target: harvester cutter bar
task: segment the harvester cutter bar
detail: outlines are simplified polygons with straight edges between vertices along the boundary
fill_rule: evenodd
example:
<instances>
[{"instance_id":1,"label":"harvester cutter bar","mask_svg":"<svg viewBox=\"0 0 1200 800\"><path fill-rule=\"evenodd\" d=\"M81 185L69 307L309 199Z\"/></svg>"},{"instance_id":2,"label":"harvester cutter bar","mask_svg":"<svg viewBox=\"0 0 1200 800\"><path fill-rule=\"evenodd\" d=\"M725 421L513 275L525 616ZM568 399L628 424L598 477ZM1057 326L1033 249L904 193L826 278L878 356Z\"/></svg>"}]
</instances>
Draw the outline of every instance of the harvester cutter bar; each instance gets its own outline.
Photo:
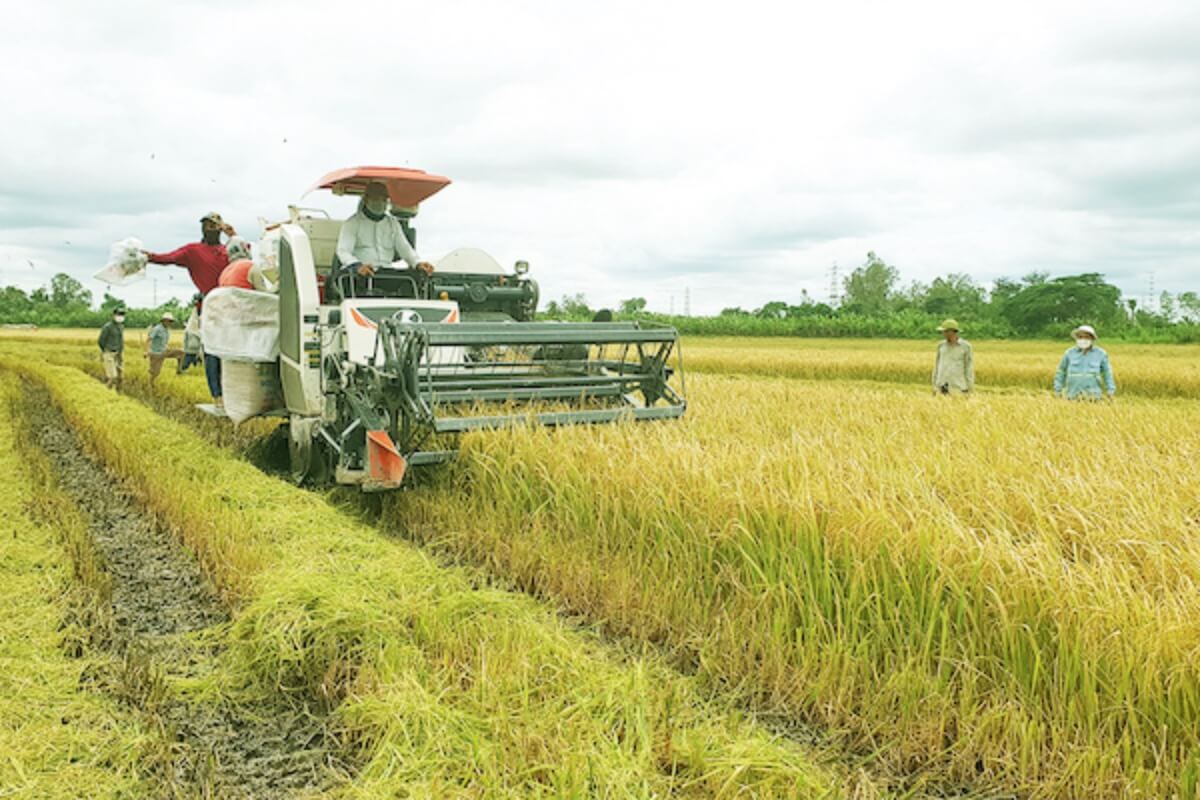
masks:
<instances>
[{"instance_id":1,"label":"harvester cutter bar","mask_svg":"<svg viewBox=\"0 0 1200 800\"><path fill-rule=\"evenodd\" d=\"M434 426L437 433L457 433L476 430L496 429L530 424L546 426L616 422L622 420L660 420L680 417L684 412L684 406L638 407L627 406L618 408L508 415L483 416L435 419Z\"/></svg>"},{"instance_id":2,"label":"harvester cutter bar","mask_svg":"<svg viewBox=\"0 0 1200 800\"><path fill-rule=\"evenodd\" d=\"M564 386L560 388L550 387L515 387L480 389L482 388L441 391L435 390L431 401L436 404L518 401L543 400L561 400L582 399L620 396L627 392L627 387L609 382L609 384L591 387L580 387L576 385Z\"/></svg>"},{"instance_id":3,"label":"harvester cutter bar","mask_svg":"<svg viewBox=\"0 0 1200 800\"><path fill-rule=\"evenodd\" d=\"M430 325L425 327L428 345L432 347L525 345L610 344L637 343L674 343L679 337L674 329L666 326L645 326L639 323L499 323L465 322L454 325Z\"/></svg>"},{"instance_id":4,"label":"harvester cutter bar","mask_svg":"<svg viewBox=\"0 0 1200 800\"><path fill-rule=\"evenodd\" d=\"M633 383L642 380L652 379L654 376L648 373L629 372L619 375L541 375L531 372L521 373L472 374L468 379L457 376L433 377L431 382L435 393L444 390L463 390L486 385L498 385L519 387L586 386L595 386L623 382Z\"/></svg>"}]
</instances>

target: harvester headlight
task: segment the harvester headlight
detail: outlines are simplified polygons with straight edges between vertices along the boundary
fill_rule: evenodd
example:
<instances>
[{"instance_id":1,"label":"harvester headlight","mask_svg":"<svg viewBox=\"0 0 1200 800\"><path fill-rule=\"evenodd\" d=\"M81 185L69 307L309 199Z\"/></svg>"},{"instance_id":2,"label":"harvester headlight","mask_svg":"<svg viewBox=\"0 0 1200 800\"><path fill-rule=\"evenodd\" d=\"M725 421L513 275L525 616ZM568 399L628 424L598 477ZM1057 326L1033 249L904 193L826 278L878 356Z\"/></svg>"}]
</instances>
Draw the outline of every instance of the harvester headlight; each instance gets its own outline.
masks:
<instances>
[{"instance_id":1,"label":"harvester headlight","mask_svg":"<svg viewBox=\"0 0 1200 800\"><path fill-rule=\"evenodd\" d=\"M524 260L515 261L514 270L517 275L525 275L529 270L529 263Z\"/></svg>"}]
</instances>

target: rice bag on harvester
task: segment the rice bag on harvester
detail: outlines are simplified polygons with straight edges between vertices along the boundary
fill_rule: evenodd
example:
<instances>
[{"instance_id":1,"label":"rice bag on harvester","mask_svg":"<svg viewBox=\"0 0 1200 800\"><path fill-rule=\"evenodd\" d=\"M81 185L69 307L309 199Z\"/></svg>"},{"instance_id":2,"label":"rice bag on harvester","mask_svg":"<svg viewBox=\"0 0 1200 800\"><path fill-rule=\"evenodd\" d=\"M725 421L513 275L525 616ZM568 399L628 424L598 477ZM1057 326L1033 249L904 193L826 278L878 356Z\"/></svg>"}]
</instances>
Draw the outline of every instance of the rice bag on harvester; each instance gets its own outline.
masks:
<instances>
[{"instance_id":1,"label":"rice bag on harvester","mask_svg":"<svg viewBox=\"0 0 1200 800\"><path fill-rule=\"evenodd\" d=\"M111 245L109 259L106 265L93 276L96 279L112 285L120 285L133 282L144 277L147 259L143 252L143 244L138 238L129 237Z\"/></svg>"},{"instance_id":2,"label":"rice bag on harvester","mask_svg":"<svg viewBox=\"0 0 1200 800\"><path fill-rule=\"evenodd\" d=\"M236 424L284 406L277 362L279 354L279 321L278 298L276 294L231 287L213 289L204 299L201 317L201 338L206 353L221 358L221 381L225 414Z\"/></svg>"},{"instance_id":3,"label":"rice bag on harvester","mask_svg":"<svg viewBox=\"0 0 1200 800\"><path fill-rule=\"evenodd\" d=\"M225 360L256 362L274 362L279 356L279 321L278 298L275 294L231 287L213 289L204 299L201 317L201 335L205 352Z\"/></svg>"},{"instance_id":4,"label":"rice bag on harvester","mask_svg":"<svg viewBox=\"0 0 1200 800\"><path fill-rule=\"evenodd\" d=\"M274 411L284 406L277 362L222 361L221 383L225 413L236 424L256 416Z\"/></svg>"}]
</instances>

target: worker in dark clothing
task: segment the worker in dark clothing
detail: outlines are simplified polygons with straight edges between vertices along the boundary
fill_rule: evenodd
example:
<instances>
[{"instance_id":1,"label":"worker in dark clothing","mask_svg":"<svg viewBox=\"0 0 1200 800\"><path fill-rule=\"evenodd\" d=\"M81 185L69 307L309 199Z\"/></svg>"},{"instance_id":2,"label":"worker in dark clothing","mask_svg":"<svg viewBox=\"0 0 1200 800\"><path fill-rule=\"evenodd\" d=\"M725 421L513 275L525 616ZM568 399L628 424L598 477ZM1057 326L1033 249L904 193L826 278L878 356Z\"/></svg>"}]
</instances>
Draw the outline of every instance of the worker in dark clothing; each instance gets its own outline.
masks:
<instances>
[{"instance_id":1,"label":"worker in dark clothing","mask_svg":"<svg viewBox=\"0 0 1200 800\"><path fill-rule=\"evenodd\" d=\"M118 307L114 311L111 319L101 329L98 339L98 343L104 366L106 386L119 391L123 375L124 330L125 308Z\"/></svg>"}]
</instances>

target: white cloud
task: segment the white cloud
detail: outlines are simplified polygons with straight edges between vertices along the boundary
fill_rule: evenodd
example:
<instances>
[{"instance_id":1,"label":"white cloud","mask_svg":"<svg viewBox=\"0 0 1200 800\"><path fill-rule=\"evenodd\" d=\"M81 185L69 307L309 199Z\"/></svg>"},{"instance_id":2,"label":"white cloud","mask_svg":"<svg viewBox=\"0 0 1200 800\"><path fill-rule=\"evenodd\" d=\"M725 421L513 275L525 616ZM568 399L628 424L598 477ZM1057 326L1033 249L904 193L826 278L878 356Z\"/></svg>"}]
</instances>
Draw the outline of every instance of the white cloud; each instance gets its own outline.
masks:
<instances>
[{"instance_id":1,"label":"white cloud","mask_svg":"<svg viewBox=\"0 0 1200 800\"><path fill-rule=\"evenodd\" d=\"M32 287L62 269L83 280L98 296L104 287L89 280L114 240L133 234L162 250L196 238L199 214L214 208L251 234L260 216L278 218L319 175L342 165L390 162L447 174L456 182L425 205L419 221L421 251L436 255L460 245L482 245L505 263L526 257L549 298L578 291L603 304L642 294L660 309L689 289L694 312L827 293L829 266L854 267L871 248L899 266L906 281L966 270L982 281L1035 271L1102 271L1133 295L1142 293L1152 272L1160 289L1197 289L1196 215L1200 210L1200 10L1191 2L902 3L513 3L207 2L27 3L10 12L0 64L0 94L7 121L0 133L0 282ZM154 267L159 292L188 293L183 271ZM345 214L346 204L313 195L305 199ZM124 293L133 302L148 302L152 284Z\"/></svg>"}]
</instances>

